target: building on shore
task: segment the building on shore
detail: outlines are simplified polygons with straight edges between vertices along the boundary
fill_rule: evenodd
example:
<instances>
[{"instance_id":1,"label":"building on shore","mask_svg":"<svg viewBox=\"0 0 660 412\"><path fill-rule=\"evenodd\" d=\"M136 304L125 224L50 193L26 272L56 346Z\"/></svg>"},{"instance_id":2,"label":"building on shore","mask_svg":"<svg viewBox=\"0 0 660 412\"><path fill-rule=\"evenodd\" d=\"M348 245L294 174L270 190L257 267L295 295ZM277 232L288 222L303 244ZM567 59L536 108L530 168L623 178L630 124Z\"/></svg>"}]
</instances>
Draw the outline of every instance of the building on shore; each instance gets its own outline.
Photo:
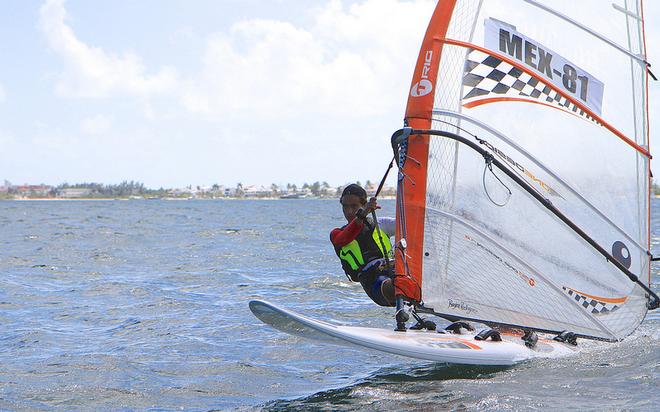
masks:
<instances>
[{"instance_id":1,"label":"building on shore","mask_svg":"<svg viewBox=\"0 0 660 412\"><path fill-rule=\"evenodd\" d=\"M15 186L14 188L19 196L26 197L35 197L42 198L49 197L53 188L50 186L41 184L43 185L31 185Z\"/></svg>"},{"instance_id":2,"label":"building on shore","mask_svg":"<svg viewBox=\"0 0 660 412\"><path fill-rule=\"evenodd\" d=\"M264 186L250 185L246 185L242 187L245 197L257 198L262 197L269 197L273 196L273 189Z\"/></svg>"},{"instance_id":3,"label":"building on shore","mask_svg":"<svg viewBox=\"0 0 660 412\"><path fill-rule=\"evenodd\" d=\"M92 193L92 189L88 188L62 188L64 189L59 189L58 194L59 198L69 199L82 198L89 197Z\"/></svg>"}]
</instances>

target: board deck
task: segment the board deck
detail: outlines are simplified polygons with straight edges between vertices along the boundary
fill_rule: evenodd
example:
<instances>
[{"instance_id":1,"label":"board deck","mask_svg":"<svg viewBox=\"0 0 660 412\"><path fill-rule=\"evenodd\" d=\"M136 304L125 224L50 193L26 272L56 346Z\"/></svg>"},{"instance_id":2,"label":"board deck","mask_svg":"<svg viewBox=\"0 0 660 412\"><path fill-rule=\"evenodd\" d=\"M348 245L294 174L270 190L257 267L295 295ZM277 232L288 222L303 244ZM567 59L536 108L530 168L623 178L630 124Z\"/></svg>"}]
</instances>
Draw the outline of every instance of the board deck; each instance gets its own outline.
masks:
<instances>
[{"instance_id":1,"label":"board deck","mask_svg":"<svg viewBox=\"0 0 660 412\"><path fill-rule=\"evenodd\" d=\"M401 332L385 329L338 325L314 319L277 306L266 301L254 300L249 302L250 311L263 322L277 329L290 334L325 342L343 345L352 344L383 352L430 361L457 364L484 365L509 365L536 358L550 358L567 356L576 353L578 348L571 345L540 337L533 350L525 346L519 335L501 333L502 341L479 341L474 339L476 332L469 332L459 335L441 331L411 330Z\"/></svg>"}]
</instances>

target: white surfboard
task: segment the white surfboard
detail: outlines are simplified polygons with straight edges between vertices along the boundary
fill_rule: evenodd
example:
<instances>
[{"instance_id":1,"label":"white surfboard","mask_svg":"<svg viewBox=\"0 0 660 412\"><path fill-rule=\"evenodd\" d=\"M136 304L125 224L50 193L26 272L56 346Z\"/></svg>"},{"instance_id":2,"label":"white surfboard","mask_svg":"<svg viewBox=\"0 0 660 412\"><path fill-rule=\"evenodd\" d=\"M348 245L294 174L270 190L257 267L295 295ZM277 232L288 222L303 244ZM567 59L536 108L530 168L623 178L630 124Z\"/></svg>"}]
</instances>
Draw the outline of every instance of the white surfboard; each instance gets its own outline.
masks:
<instances>
[{"instance_id":1,"label":"white surfboard","mask_svg":"<svg viewBox=\"0 0 660 412\"><path fill-rule=\"evenodd\" d=\"M478 365L509 365L535 358L547 358L568 356L577 352L578 347L540 337L534 348L527 348L519 335L501 333L502 341L476 340L475 335L478 331L458 335L443 331L409 330L402 332L384 329L337 325L307 317L264 301L254 300L248 303L253 314L263 322L283 332L311 339L342 345L353 344L388 353L435 362Z\"/></svg>"}]
</instances>

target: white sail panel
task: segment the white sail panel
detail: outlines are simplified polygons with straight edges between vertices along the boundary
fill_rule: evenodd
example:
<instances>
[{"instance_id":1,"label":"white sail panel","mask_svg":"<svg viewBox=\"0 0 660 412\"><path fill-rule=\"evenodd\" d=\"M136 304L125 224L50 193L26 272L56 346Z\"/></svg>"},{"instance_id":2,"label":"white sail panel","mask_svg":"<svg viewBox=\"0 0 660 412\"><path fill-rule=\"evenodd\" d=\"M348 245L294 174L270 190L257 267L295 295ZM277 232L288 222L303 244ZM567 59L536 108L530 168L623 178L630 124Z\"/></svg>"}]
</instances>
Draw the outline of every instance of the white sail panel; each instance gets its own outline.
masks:
<instances>
[{"instance_id":1,"label":"white sail panel","mask_svg":"<svg viewBox=\"0 0 660 412\"><path fill-rule=\"evenodd\" d=\"M605 339L614 340L631 332L638 324L618 315L618 309L635 307L634 313L644 314L647 299L632 299L630 295L639 295L637 286L547 210L505 175L498 173L501 183L487 170L482 156L469 148L460 145L458 152L461 174L457 174L452 190L447 188L434 192L433 204L427 204L427 223L430 227L425 242L423 297L426 304L438 312L543 329L556 330L558 322L574 332ZM594 311L594 306L582 307L583 302L569 301L570 292L594 297L590 301L606 310ZM597 327L578 320L586 316L599 323ZM606 302L615 302L618 308L607 307ZM482 308L474 313L463 307ZM442 192L451 193L450 197L440 196ZM513 193L509 198L505 186ZM434 254L440 250L441 259Z\"/></svg>"},{"instance_id":2,"label":"white sail panel","mask_svg":"<svg viewBox=\"0 0 660 412\"><path fill-rule=\"evenodd\" d=\"M433 93L433 116L411 96L406 120L416 123L427 117L432 129L451 132L469 138L505 165L636 276L649 279L649 171L645 58L640 3L620 0L615 6L596 1L440 1L436 10L452 11L444 36L428 34L421 52L433 41L442 43L429 61L439 58L437 76L426 90ZM585 240L502 172L485 170L484 156L455 140L435 135L410 141L410 150L427 143L429 149L417 163L427 173L419 174L413 165L407 165L407 176L426 178L422 250L410 252L412 259L422 256L422 293L425 304L440 313L546 330L570 330L583 335L615 341L631 333L644 317L648 298L643 290ZM403 201L403 210L416 211L419 205ZM399 189L413 190L402 177ZM526 276L534 285L522 281Z\"/></svg>"}]
</instances>

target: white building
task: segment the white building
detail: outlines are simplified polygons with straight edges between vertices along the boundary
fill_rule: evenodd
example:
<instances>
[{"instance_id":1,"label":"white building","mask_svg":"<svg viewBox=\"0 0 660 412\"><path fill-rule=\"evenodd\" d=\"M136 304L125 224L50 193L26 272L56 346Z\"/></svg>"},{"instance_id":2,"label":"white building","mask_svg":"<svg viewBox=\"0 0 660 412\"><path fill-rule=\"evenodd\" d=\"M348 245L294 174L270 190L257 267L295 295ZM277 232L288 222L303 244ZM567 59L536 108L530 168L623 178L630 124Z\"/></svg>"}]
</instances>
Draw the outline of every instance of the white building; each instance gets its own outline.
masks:
<instances>
[{"instance_id":1,"label":"white building","mask_svg":"<svg viewBox=\"0 0 660 412\"><path fill-rule=\"evenodd\" d=\"M58 197L63 198L82 198L87 197L92 194L92 189L88 188L67 188L59 190Z\"/></svg>"}]
</instances>

